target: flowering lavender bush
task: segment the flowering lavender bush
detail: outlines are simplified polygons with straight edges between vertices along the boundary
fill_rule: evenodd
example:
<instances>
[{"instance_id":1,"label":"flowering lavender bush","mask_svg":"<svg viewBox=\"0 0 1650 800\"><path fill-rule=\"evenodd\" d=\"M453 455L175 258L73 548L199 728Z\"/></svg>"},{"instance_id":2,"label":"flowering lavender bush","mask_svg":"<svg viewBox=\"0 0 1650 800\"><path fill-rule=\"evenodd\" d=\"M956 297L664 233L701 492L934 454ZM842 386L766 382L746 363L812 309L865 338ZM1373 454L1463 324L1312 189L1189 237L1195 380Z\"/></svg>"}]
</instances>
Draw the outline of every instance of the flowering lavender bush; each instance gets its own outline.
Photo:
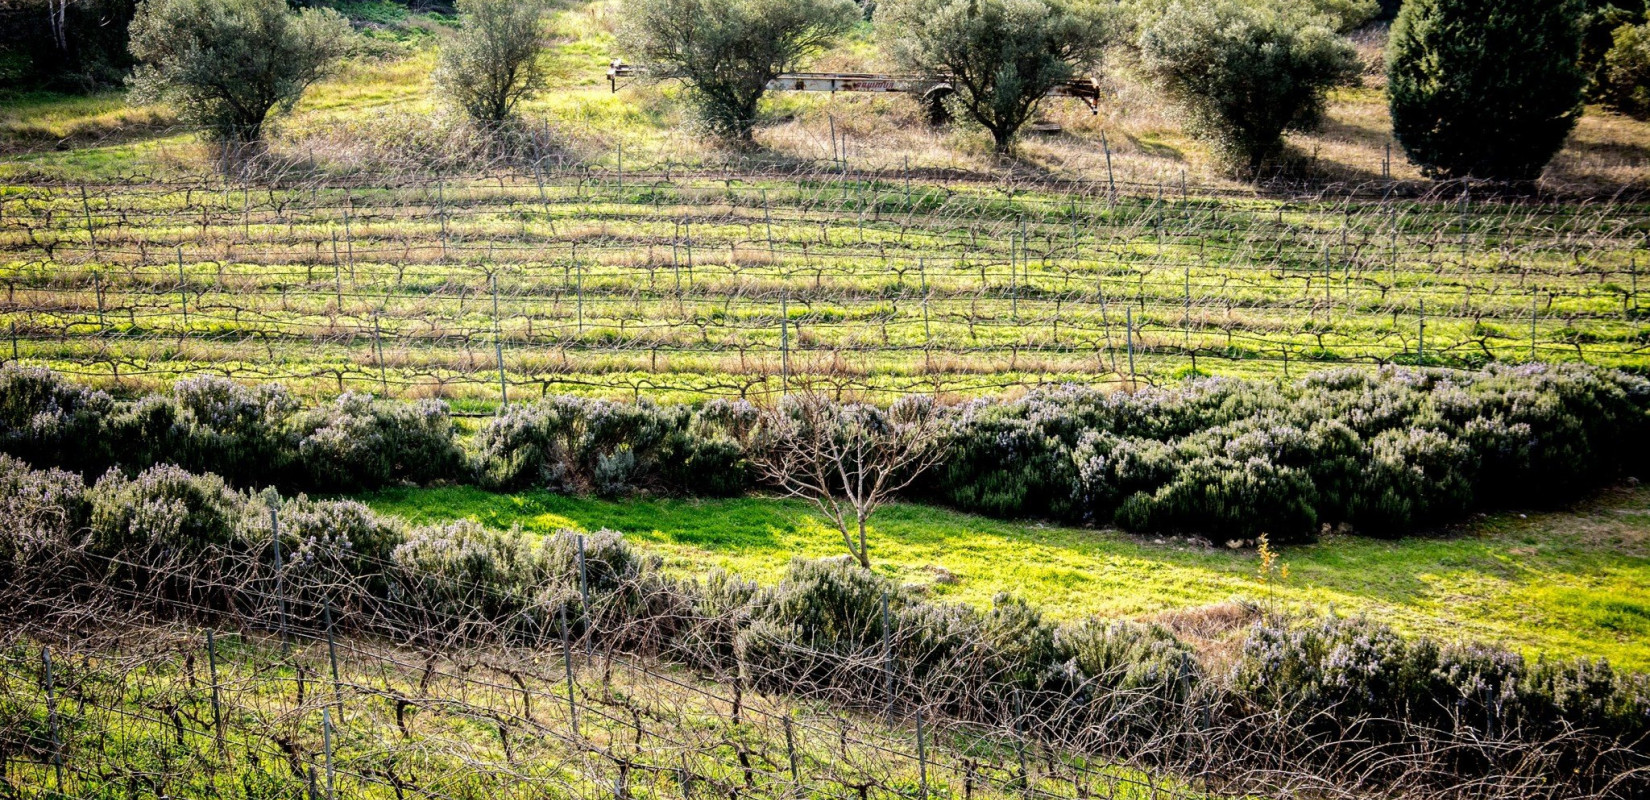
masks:
<instances>
[{"instance_id":1,"label":"flowering lavender bush","mask_svg":"<svg viewBox=\"0 0 1650 800\"><path fill-rule=\"evenodd\" d=\"M745 453L756 418L755 408L746 403L710 402L703 407L661 406L646 400L635 404L557 396L532 405L512 406L478 433L474 446L477 471L483 485L503 489L543 488L565 492L593 491L605 495L619 495L642 489L714 496L737 493L752 486L752 474Z\"/></svg>"},{"instance_id":2,"label":"flowering lavender bush","mask_svg":"<svg viewBox=\"0 0 1650 800\"><path fill-rule=\"evenodd\" d=\"M131 477L112 469L86 492L90 505L87 540L90 551L124 565L158 558L170 563L180 560L204 559L210 561L216 554L228 552L238 546L237 528L246 500L217 476L194 474L173 465L157 465Z\"/></svg>"},{"instance_id":3,"label":"flowering lavender bush","mask_svg":"<svg viewBox=\"0 0 1650 800\"><path fill-rule=\"evenodd\" d=\"M114 411L115 402L109 395L67 382L49 370L8 365L0 368L0 451L28 459L35 464L59 466L78 471L101 471L108 466L109 455L108 444L100 435L101 422Z\"/></svg>"},{"instance_id":4,"label":"flowering lavender bush","mask_svg":"<svg viewBox=\"0 0 1650 800\"><path fill-rule=\"evenodd\" d=\"M1634 376L1576 365L1493 366L1479 373L1403 370L1322 372L1288 385L1216 378L1128 395L1073 387L1034 393L1012 403L973 403L956 414L946 466L928 483L931 493L967 509L1002 515L1032 515L1121 526L1136 531L1187 531L1237 539L1268 533L1274 541L1307 540L1325 523L1347 523L1364 533L1389 534L1458 517L1470 509L1560 502L1640 463L1650 434L1650 382Z\"/></svg>"},{"instance_id":5,"label":"flowering lavender bush","mask_svg":"<svg viewBox=\"0 0 1650 800\"><path fill-rule=\"evenodd\" d=\"M1328 737L1338 735L1347 720L1364 720L1362 735L1401 740L1406 724L1472 737L1511 736L1537 742L1571 730L1584 729L1624 743L1643 743L1650 734L1650 675L1616 673L1604 661L1528 661L1509 650L1470 643L1441 646L1428 638L1404 638L1385 625L1359 618L1331 616L1308 622L1279 618L1263 619L1250 630L1229 681L1235 697L1254 710L1279 710L1304 728Z\"/></svg>"},{"instance_id":6,"label":"flowering lavender bush","mask_svg":"<svg viewBox=\"0 0 1650 800\"><path fill-rule=\"evenodd\" d=\"M366 394L346 393L332 402L299 415L291 425L297 436L297 464L302 485L325 491L352 491L402 483L422 484L458 476L464 457L456 442L449 409L445 403L433 400L405 403L380 400Z\"/></svg>"},{"instance_id":7,"label":"flowering lavender bush","mask_svg":"<svg viewBox=\"0 0 1650 800\"><path fill-rule=\"evenodd\" d=\"M84 484L79 475L61 470L35 471L15 457L0 455L0 583L9 582L16 575L28 573L38 578L53 578L62 568L62 562L72 557L80 546L90 509Z\"/></svg>"}]
</instances>

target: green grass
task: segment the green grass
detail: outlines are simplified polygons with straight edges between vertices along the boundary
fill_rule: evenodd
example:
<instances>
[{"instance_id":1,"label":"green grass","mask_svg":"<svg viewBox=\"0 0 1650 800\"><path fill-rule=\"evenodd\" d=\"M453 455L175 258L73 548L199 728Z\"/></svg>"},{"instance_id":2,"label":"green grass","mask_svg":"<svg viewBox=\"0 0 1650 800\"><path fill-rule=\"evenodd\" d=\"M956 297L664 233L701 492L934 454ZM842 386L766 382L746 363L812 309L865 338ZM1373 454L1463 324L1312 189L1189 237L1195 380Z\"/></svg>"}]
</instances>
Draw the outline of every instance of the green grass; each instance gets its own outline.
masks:
<instances>
[{"instance_id":1,"label":"green grass","mask_svg":"<svg viewBox=\"0 0 1650 800\"><path fill-rule=\"evenodd\" d=\"M1243 598L1274 601L1304 609L1334 609L1390 622L1406 632L1505 644L1531 655L1603 657L1622 667L1650 670L1650 490L1610 493L1603 500L1563 513L1497 515L1446 535L1388 540L1338 536L1282 551L1291 574L1280 586L1258 582L1253 552L1206 548L1183 540L1152 540L1112 532L993 520L924 505L895 504L877 516L871 541L876 570L897 580L923 586L937 598L985 606L997 592L1014 592L1062 619L1085 614L1140 616ZM836 531L823 527L802 502L761 499L608 501L543 493L493 494L469 488L387 491L362 498L376 509L419 523L468 517L498 529L518 525L528 532L611 528L664 557L670 569L692 575L719 568L765 582L775 582L793 556L822 557L844 552ZM941 568L958 578L955 583L937 582Z\"/></svg>"},{"instance_id":2,"label":"green grass","mask_svg":"<svg viewBox=\"0 0 1650 800\"><path fill-rule=\"evenodd\" d=\"M576 659L565 667L555 647L529 650L474 649L415 652L368 639L339 638L335 655L325 639L300 634L294 647L273 635L249 636L219 629L210 652L202 630L150 626L39 640L17 638L0 643L0 721L11 740L25 743L24 758L14 752L0 778L0 797L26 799L145 797L311 797L301 774L313 764L318 787L330 796L362 800L414 797L606 797L619 779L635 798L720 796L693 787L738 786L737 797L753 800L853 796L852 782L864 775L898 789L872 797L916 797L918 780L927 779L930 797L1010 800L1032 793L1051 798L1082 797L1071 781L1080 767L1094 784L1118 784L1108 798L1210 800L1215 796L1168 775L1065 753L1047 755L1027 788L1020 786L1012 747L994 731L928 722L924 767L913 756L914 728L854 714L812 700L751 692L730 707L730 688L675 666L653 663L646 668ZM42 645L50 647L60 700L48 707ZM61 786L47 754L48 736L57 736L65 759ZM621 754L630 771L618 773L607 753ZM785 766L794 753L800 790ZM390 774L414 791L393 790Z\"/></svg>"}]
</instances>

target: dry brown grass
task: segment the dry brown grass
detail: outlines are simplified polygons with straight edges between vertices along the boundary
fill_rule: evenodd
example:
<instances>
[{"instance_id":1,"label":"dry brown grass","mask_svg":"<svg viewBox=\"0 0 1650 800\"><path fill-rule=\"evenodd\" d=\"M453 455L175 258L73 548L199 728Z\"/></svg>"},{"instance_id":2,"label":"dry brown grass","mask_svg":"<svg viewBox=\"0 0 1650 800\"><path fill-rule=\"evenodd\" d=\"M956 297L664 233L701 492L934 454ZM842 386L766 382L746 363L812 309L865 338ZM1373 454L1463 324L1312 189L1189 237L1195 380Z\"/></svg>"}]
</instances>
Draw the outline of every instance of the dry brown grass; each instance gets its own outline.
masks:
<instances>
[{"instance_id":1,"label":"dry brown grass","mask_svg":"<svg viewBox=\"0 0 1650 800\"><path fill-rule=\"evenodd\" d=\"M1188 134L1175 106L1144 78L1126 55L1119 55L1100 74L1107 96L1096 115L1076 100L1045 101L1039 117L1062 126L1060 133L1024 135L1015 161L1003 164L992 155L989 137L968 122L937 130L926 127L918 104L905 97L865 95L777 95L778 121L759 131L758 141L775 155L801 161L831 158L830 129L847 138L847 160L853 169L886 170L902 168L959 170L991 174L1010 172L1039 176L1118 183L1177 191L1181 181L1240 192L1251 185L1235 179L1204 142ZM1332 92L1326 124L1317 132L1288 135L1295 177L1311 180L1358 183L1377 180L1425 181L1418 167L1409 162L1393 136L1385 95L1384 59L1385 27L1376 25L1352 36L1365 67L1361 85ZM1544 189L1580 194L1606 194L1650 187L1650 124L1589 106L1564 150L1553 161L1542 181ZM861 45L828 53L814 67L821 70L866 71L884 67L871 50Z\"/></svg>"}]
</instances>

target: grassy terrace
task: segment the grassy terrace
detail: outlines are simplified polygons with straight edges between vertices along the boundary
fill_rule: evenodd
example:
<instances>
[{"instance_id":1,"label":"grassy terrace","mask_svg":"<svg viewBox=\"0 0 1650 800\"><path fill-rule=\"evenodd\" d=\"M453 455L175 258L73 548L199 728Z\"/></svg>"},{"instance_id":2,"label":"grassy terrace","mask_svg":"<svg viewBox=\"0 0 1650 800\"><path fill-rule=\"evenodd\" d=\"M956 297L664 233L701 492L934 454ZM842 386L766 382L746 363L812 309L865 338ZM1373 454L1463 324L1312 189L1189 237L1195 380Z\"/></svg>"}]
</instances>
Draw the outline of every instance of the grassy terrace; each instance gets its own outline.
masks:
<instances>
[{"instance_id":1,"label":"grassy terrace","mask_svg":"<svg viewBox=\"0 0 1650 800\"><path fill-rule=\"evenodd\" d=\"M333 662L326 639L312 634L289 646L275 637L219 631L210 653L204 631L180 628L126 628L86 640L9 636L0 647L0 702L7 723L64 754L60 773L44 748L26 759L11 754L0 784L7 797L317 797L381 798L610 797L620 785L626 797L728 796L783 799L803 794L852 798L854 786L875 787L874 797L916 796L920 780L936 795L1004 799L1024 796L1013 752L998 733L928 721L923 764L917 757L911 724L840 711L810 699L747 693L736 703L727 687L680 668L574 658L565 668L558 650L465 650L443 655L393 648L377 641L339 638ZM1111 785L1113 798L1199 800L1220 797L1164 775L1072 756L1049 756L1032 776L1029 789L1051 798L1085 796L1074 783ZM47 705L41 646L53 650L55 686L74 697Z\"/></svg>"},{"instance_id":2,"label":"grassy terrace","mask_svg":"<svg viewBox=\"0 0 1650 800\"><path fill-rule=\"evenodd\" d=\"M1062 617L1091 613L1136 617L1190 610L1239 597L1372 616L1414 633L1503 643L1533 655L1608 657L1616 666L1650 670L1650 488L1616 490L1587 505L1561 512L1498 515L1441 534L1389 541L1339 536L1283 551L1291 573L1281 584L1264 585L1256 579L1256 558L1250 551L1230 552L1180 540L1149 540L1118 533L992 520L925 506L896 504L876 520L871 553L879 571L948 599L985 606L997 592L1012 591ZM612 528L663 556L672 568L695 575L717 567L763 581L777 580L792 556L830 556L843 552L837 533L821 526L802 503L755 499L712 501L649 500L613 502L540 493L501 495L470 489L393 490L363 498L375 508L418 522L471 518L490 526L541 533Z\"/></svg>"},{"instance_id":3,"label":"grassy terrace","mask_svg":"<svg viewBox=\"0 0 1650 800\"><path fill-rule=\"evenodd\" d=\"M12 336L16 358L130 389L205 370L325 394L347 389L496 401L500 355L515 397L562 392L683 399L768 396L790 379L872 393L914 391L970 394L1044 382L1166 382L1192 372L1273 376L1324 365L1406 363L1472 366L1490 360L1577 360L1635 369L1646 365L1637 273L1650 260L1643 207L1620 202L1588 208L1370 200L1346 202L1079 194L867 177L752 178L735 183L705 179L524 174L506 178L339 189L317 181L285 186L12 187L0 209L0 327Z\"/></svg>"},{"instance_id":4,"label":"grassy terrace","mask_svg":"<svg viewBox=\"0 0 1650 800\"><path fill-rule=\"evenodd\" d=\"M1401 158L1383 168L1391 141L1379 69L1332 97L1326 129L1289 139L1313 192L1258 190L1224 175L1120 49L1101 75L1109 97L1097 116L1075 103L1051 102L1041 112L1064 132L1028 137L1013 164L995 161L981 129L928 130L910 98L775 92L765 103L756 152L730 152L697 133L678 86L632 83L611 92L603 74L614 53L614 1L559 3L550 23L549 91L523 105L520 152L501 153L440 107L428 83L438 39L453 20L378 1L344 6L367 46L275 125L256 176L222 176L212 146L176 128L165 108L125 106L123 96L0 95L0 353L129 390L204 371L326 395L350 389L455 399L480 408L497 401L499 349L513 397L555 392L675 399L772 395L790 379L880 396L919 390L964 395L1048 382L1163 383L1193 372L1274 376L1325 365L1395 362L1469 366L1489 360L1580 360L1640 370L1647 365L1638 272L1650 262L1646 206L1635 199L1650 173L1650 125L1590 108L1542 185L1572 202L1498 204L1455 192L1419 200L1431 187ZM856 71L885 69L866 25L809 67ZM1381 61L1378 27L1357 40L1371 66Z\"/></svg>"}]
</instances>

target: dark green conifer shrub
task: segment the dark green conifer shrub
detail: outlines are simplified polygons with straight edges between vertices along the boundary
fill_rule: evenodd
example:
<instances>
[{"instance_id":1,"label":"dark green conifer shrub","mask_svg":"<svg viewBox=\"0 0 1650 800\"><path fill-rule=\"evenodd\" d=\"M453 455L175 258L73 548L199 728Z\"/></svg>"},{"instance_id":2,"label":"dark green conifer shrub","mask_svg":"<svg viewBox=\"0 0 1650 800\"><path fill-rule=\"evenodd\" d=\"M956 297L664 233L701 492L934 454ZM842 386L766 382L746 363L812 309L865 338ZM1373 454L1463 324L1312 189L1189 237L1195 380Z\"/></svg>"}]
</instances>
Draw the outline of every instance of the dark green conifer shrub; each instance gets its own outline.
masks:
<instances>
[{"instance_id":1,"label":"dark green conifer shrub","mask_svg":"<svg viewBox=\"0 0 1650 800\"><path fill-rule=\"evenodd\" d=\"M1581 5L1575 0L1406 0L1392 27L1387 47L1388 95L1395 135L1408 155L1430 177L1524 181L1535 180L1563 144L1580 115L1585 76L1579 64L1581 41Z\"/></svg>"}]
</instances>

